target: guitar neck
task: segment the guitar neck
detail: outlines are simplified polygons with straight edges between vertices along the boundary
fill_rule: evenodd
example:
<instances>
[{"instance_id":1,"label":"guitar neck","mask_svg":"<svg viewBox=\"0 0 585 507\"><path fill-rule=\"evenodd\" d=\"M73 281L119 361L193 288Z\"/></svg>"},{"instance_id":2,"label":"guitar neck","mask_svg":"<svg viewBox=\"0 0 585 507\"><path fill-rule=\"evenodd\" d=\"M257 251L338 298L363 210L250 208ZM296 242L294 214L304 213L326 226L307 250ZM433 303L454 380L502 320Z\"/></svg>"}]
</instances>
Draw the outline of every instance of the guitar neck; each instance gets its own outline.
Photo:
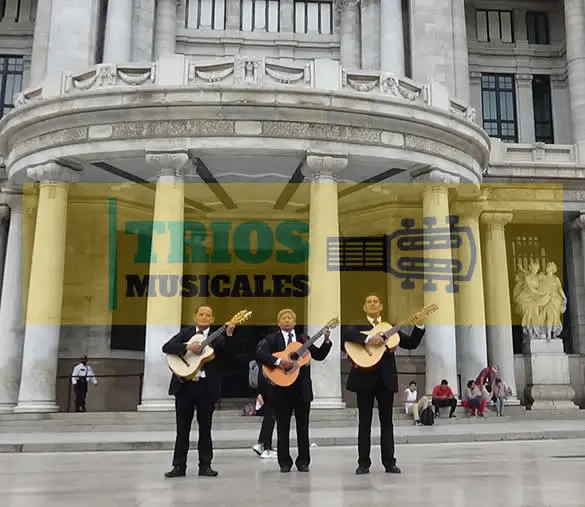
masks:
<instances>
[{"instance_id":1,"label":"guitar neck","mask_svg":"<svg viewBox=\"0 0 585 507\"><path fill-rule=\"evenodd\" d=\"M303 355L324 333L327 328L326 326L325 326L311 337L303 345L298 351L297 353L299 357Z\"/></svg>"},{"instance_id":2,"label":"guitar neck","mask_svg":"<svg viewBox=\"0 0 585 507\"><path fill-rule=\"evenodd\" d=\"M200 344L203 348L209 345L223 333L226 328L225 324L215 331L214 332L209 334L207 338Z\"/></svg>"},{"instance_id":3,"label":"guitar neck","mask_svg":"<svg viewBox=\"0 0 585 507\"><path fill-rule=\"evenodd\" d=\"M409 325L411 325L411 322L407 322L399 323L383 333L384 338L387 339Z\"/></svg>"}]
</instances>

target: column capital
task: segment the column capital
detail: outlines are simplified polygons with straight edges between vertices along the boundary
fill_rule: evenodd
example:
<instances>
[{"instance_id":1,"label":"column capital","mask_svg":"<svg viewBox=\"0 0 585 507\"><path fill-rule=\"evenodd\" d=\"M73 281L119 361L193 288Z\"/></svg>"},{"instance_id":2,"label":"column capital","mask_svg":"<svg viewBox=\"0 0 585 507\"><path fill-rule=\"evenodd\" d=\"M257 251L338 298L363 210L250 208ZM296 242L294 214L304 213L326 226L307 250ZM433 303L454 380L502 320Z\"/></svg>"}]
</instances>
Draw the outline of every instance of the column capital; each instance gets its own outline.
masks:
<instances>
[{"instance_id":1,"label":"column capital","mask_svg":"<svg viewBox=\"0 0 585 507\"><path fill-rule=\"evenodd\" d=\"M349 161L347 155L332 155L309 153L306 157L303 173L308 177L314 180L318 180L324 178L335 179L335 175L346 169Z\"/></svg>"},{"instance_id":2,"label":"column capital","mask_svg":"<svg viewBox=\"0 0 585 507\"><path fill-rule=\"evenodd\" d=\"M12 210L17 211L22 211L24 198L24 194L20 191L8 189L4 189L4 192L0 195L2 195L2 199L1 203L7 206Z\"/></svg>"},{"instance_id":3,"label":"column capital","mask_svg":"<svg viewBox=\"0 0 585 507\"><path fill-rule=\"evenodd\" d=\"M68 183L79 181L79 173L68 167L62 165L56 161L50 161L45 163L30 167L27 170L27 174L30 179L37 181L43 184Z\"/></svg>"},{"instance_id":4,"label":"column capital","mask_svg":"<svg viewBox=\"0 0 585 507\"><path fill-rule=\"evenodd\" d=\"M189 157L186 151L147 151L145 157L146 162L150 167L156 171L157 177L170 176L179 177L183 175L183 170L189 159Z\"/></svg>"},{"instance_id":5,"label":"column capital","mask_svg":"<svg viewBox=\"0 0 585 507\"><path fill-rule=\"evenodd\" d=\"M453 185L459 183L460 177L451 174L436 168L432 168L413 174L413 181L416 183L422 183L446 185Z\"/></svg>"},{"instance_id":6,"label":"column capital","mask_svg":"<svg viewBox=\"0 0 585 507\"><path fill-rule=\"evenodd\" d=\"M573 220L572 223L573 228L585 231L585 212L583 212Z\"/></svg>"},{"instance_id":7,"label":"column capital","mask_svg":"<svg viewBox=\"0 0 585 507\"><path fill-rule=\"evenodd\" d=\"M499 228L503 229L505 225L512 221L513 217L513 213L507 212L488 212L482 214L480 219L482 223L490 227L495 228Z\"/></svg>"},{"instance_id":8,"label":"column capital","mask_svg":"<svg viewBox=\"0 0 585 507\"><path fill-rule=\"evenodd\" d=\"M452 209L453 213L463 219L472 219L477 220L480 216L485 210L487 206L487 199L483 199L469 200L460 200L453 203Z\"/></svg>"}]
</instances>

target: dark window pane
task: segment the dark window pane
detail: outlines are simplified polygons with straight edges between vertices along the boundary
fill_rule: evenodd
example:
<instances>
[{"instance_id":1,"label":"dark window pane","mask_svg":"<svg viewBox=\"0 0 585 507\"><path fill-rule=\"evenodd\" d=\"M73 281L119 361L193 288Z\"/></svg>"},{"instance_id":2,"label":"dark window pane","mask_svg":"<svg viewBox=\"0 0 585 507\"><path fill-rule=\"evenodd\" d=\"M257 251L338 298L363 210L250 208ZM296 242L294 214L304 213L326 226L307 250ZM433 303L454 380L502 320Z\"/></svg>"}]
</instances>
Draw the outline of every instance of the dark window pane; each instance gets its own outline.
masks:
<instances>
[{"instance_id":1,"label":"dark window pane","mask_svg":"<svg viewBox=\"0 0 585 507\"><path fill-rule=\"evenodd\" d=\"M14 106L14 96L18 93L22 91L23 81L24 59L23 57L8 55L0 55L0 89L1 111L2 116L11 110Z\"/></svg>"},{"instance_id":2,"label":"dark window pane","mask_svg":"<svg viewBox=\"0 0 585 507\"><path fill-rule=\"evenodd\" d=\"M492 137L496 137L508 142L517 142L517 133L515 100L514 77L510 75L506 75L484 74L481 79L482 87L482 98L483 124L485 131Z\"/></svg>"}]
</instances>

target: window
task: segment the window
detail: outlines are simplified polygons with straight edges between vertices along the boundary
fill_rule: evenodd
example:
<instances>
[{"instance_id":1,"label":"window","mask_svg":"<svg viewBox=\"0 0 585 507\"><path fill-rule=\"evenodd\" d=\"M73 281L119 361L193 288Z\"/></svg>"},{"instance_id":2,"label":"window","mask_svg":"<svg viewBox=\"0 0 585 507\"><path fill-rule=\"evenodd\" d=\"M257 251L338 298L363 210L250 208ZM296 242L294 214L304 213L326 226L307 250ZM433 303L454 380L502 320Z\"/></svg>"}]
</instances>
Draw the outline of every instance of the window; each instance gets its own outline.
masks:
<instances>
[{"instance_id":1,"label":"window","mask_svg":"<svg viewBox=\"0 0 585 507\"><path fill-rule=\"evenodd\" d=\"M325 0L295 0L294 7L294 33L308 33L329 34L333 34L333 2Z\"/></svg>"},{"instance_id":2,"label":"window","mask_svg":"<svg viewBox=\"0 0 585 507\"><path fill-rule=\"evenodd\" d=\"M14 106L13 101L14 95L22 91L24 63L24 58L20 56L13 56L5 55L0 57L0 91L1 107L0 116L3 116L11 110Z\"/></svg>"},{"instance_id":3,"label":"window","mask_svg":"<svg viewBox=\"0 0 585 507\"><path fill-rule=\"evenodd\" d=\"M185 28L224 30L226 23L226 0L186 0L185 5Z\"/></svg>"},{"instance_id":4,"label":"window","mask_svg":"<svg viewBox=\"0 0 585 507\"><path fill-rule=\"evenodd\" d=\"M554 144L553 127L550 76L546 75L534 75L532 82L532 87L535 131L535 138L536 142L541 142L549 144Z\"/></svg>"},{"instance_id":5,"label":"window","mask_svg":"<svg viewBox=\"0 0 585 507\"><path fill-rule=\"evenodd\" d=\"M246 31L257 31L278 32L280 28L280 0L241 0L241 30Z\"/></svg>"},{"instance_id":6,"label":"window","mask_svg":"<svg viewBox=\"0 0 585 507\"><path fill-rule=\"evenodd\" d=\"M477 40L483 42L494 42L499 41L507 43L513 43L514 41L512 15L512 11L484 10L476 10Z\"/></svg>"},{"instance_id":7,"label":"window","mask_svg":"<svg viewBox=\"0 0 585 507\"><path fill-rule=\"evenodd\" d=\"M412 59L411 36L411 23L410 4L410 0L402 0L402 8L403 30L404 57L405 67L405 76L411 78L412 78Z\"/></svg>"},{"instance_id":8,"label":"window","mask_svg":"<svg viewBox=\"0 0 585 507\"><path fill-rule=\"evenodd\" d=\"M514 79L514 75L507 75L483 74L481 80L482 98L483 127L490 137L500 138L504 142L517 142L517 125L516 116Z\"/></svg>"},{"instance_id":9,"label":"window","mask_svg":"<svg viewBox=\"0 0 585 507\"><path fill-rule=\"evenodd\" d=\"M544 12L527 12L526 14L527 36L529 44L541 44L545 45L550 43L549 36L548 15Z\"/></svg>"}]
</instances>

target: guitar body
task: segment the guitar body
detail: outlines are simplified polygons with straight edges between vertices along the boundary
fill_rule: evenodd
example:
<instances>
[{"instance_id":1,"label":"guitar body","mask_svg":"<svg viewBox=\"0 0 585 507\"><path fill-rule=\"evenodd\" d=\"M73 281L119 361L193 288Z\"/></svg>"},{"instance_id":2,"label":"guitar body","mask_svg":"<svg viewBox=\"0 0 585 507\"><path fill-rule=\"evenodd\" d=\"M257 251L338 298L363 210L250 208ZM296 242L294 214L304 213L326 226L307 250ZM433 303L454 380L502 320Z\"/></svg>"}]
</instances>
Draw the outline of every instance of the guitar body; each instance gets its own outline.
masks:
<instances>
[{"instance_id":1,"label":"guitar body","mask_svg":"<svg viewBox=\"0 0 585 507\"><path fill-rule=\"evenodd\" d=\"M366 369L376 366L382 358L386 350L395 348L399 345L400 337L397 332L388 338L385 343L378 345L372 345L360 344L346 341L344 345L345 351L352 362L358 367ZM369 331L362 331L362 334L368 335L388 331L392 326L387 323L379 323L376 327Z\"/></svg>"},{"instance_id":2,"label":"guitar body","mask_svg":"<svg viewBox=\"0 0 585 507\"><path fill-rule=\"evenodd\" d=\"M295 354L302 346L302 344L298 342L292 342L282 351L271 354L276 358L281 359L290 359L295 361L295 364L292 369L287 371L277 367L270 367L263 364L263 372L267 380L274 385L282 387L288 387L296 381L301 367L309 363L311 359L311 355L308 351L301 357L297 359Z\"/></svg>"},{"instance_id":3,"label":"guitar body","mask_svg":"<svg viewBox=\"0 0 585 507\"><path fill-rule=\"evenodd\" d=\"M188 350L183 356L168 354L167 357L167 362L170 369L179 377L185 380L192 380L197 374L208 362L212 361L215 357L214 351L212 347L206 346L198 356ZM202 334L196 334L191 339L186 342L187 344L200 343L205 340L205 336Z\"/></svg>"}]
</instances>

